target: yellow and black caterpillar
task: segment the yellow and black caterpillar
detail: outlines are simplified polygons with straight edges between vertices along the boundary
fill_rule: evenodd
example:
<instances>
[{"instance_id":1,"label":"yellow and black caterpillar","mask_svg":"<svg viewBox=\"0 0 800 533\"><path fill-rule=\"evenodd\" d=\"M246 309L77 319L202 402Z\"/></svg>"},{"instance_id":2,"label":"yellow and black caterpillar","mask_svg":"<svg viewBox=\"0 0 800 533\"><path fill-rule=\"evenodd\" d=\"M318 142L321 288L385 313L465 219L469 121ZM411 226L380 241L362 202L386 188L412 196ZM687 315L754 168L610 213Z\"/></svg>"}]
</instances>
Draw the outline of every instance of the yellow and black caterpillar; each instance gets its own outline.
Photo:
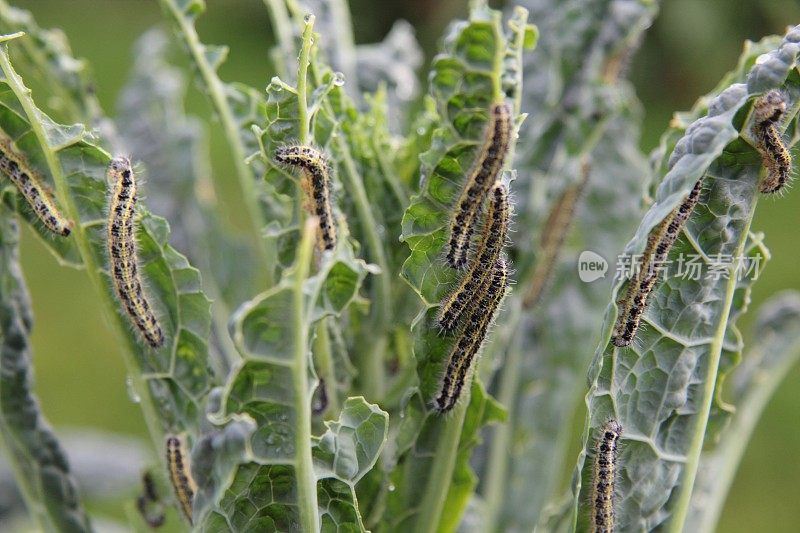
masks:
<instances>
[{"instance_id":1,"label":"yellow and black caterpillar","mask_svg":"<svg viewBox=\"0 0 800 533\"><path fill-rule=\"evenodd\" d=\"M443 413L452 409L456 404L466 383L476 357L480 351L487 334L506 291L508 283L508 269L504 259L499 259L495 264L491 272L475 295L475 303L449 355L446 368L440 384L439 390L434 399L434 406L436 410Z\"/></svg>"},{"instance_id":2,"label":"yellow and black caterpillar","mask_svg":"<svg viewBox=\"0 0 800 533\"><path fill-rule=\"evenodd\" d=\"M638 330L642 316L647 307L650 294L655 286L661 273L661 267L664 263L681 230L693 211L699 200L703 181L702 177L695 185L690 193L680 206L674 210L650 233L640 267L636 275L630 280L625 298L619 301L619 315L612 334L612 343L618 347L625 347L630 345Z\"/></svg>"},{"instance_id":3,"label":"yellow and black caterpillar","mask_svg":"<svg viewBox=\"0 0 800 533\"><path fill-rule=\"evenodd\" d=\"M296 145L280 146L275 153L275 160L290 167L299 168L303 176L301 185L306 195L306 209L318 218L318 244L322 250L333 250L336 243L336 230L331 203L329 168L326 156L320 151L310 146Z\"/></svg>"},{"instance_id":4,"label":"yellow and black caterpillar","mask_svg":"<svg viewBox=\"0 0 800 533\"><path fill-rule=\"evenodd\" d=\"M489 194L489 204L482 237L474 258L468 270L457 287L441 304L437 321L440 328L443 332L448 332L454 329L467 306L475 297L476 291L491 274L494 266L499 258L507 236L509 217L508 193L505 184L497 183L492 188Z\"/></svg>"},{"instance_id":5,"label":"yellow and black caterpillar","mask_svg":"<svg viewBox=\"0 0 800 533\"><path fill-rule=\"evenodd\" d=\"M611 419L603 426L595 444L595 450L592 486L592 498L591 502L592 514L591 521L592 533L613 533L615 529L615 511L614 506L617 471L618 446L622 431L621 425L615 420Z\"/></svg>"},{"instance_id":6,"label":"yellow and black caterpillar","mask_svg":"<svg viewBox=\"0 0 800 533\"><path fill-rule=\"evenodd\" d=\"M71 232L72 223L64 217L57 208L51 192L42 179L30 166L25 156L14 148L11 139L0 130L0 169L15 185L38 218L51 232L63 236L68 236Z\"/></svg>"},{"instance_id":7,"label":"yellow and black caterpillar","mask_svg":"<svg viewBox=\"0 0 800 533\"><path fill-rule=\"evenodd\" d=\"M116 295L123 306L129 318L147 343L154 348L160 347L164 341L163 331L145 295L138 269L135 233L135 211L137 199L137 190L136 179L129 160L124 157L116 157L110 162L107 172L113 184L109 203L107 227L107 243L111 274Z\"/></svg>"},{"instance_id":8,"label":"yellow and black caterpillar","mask_svg":"<svg viewBox=\"0 0 800 533\"><path fill-rule=\"evenodd\" d=\"M457 269L463 269L467 264L471 238L480 215L483 203L489 191L496 181L504 165L510 147L513 130L512 108L506 103L496 103L491 106L489 120L485 135L485 139L478 156L469 173L465 184L452 212L450 224L450 234L446 256L447 265Z\"/></svg>"},{"instance_id":9,"label":"yellow and black caterpillar","mask_svg":"<svg viewBox=\"0 0 800 533\"><path fill-rule=\"evenodd\" d=\"M792 157L783 140L780 129L781 121L786 111L786 103L780 92L774 89L754 102L754 131L758 142L757 147L762 156L763 163L767 170L767 174L760 184L759 188L762 193L773 193L780 192L789 180L791 175Z\"/></svg>"}]
</instances>

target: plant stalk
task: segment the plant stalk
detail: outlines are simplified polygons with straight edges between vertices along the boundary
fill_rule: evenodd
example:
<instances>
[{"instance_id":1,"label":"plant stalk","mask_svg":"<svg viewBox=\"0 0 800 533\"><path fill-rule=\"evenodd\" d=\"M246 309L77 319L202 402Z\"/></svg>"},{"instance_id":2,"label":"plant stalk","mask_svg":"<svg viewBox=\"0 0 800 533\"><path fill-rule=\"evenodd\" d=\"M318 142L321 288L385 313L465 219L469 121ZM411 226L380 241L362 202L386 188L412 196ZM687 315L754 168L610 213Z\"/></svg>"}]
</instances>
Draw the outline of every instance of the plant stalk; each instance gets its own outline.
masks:
<instances>
[{"instance_id":1,"label":"plant stalk","mask_svg":"<svg viewBox=\"0 0 800 533\"><path fill-rule=\"evenodd\" d=\"M352 197L359 219L359 225L365 234L367 247L370 253L370 260L376 263L381 270L377 277L378 288L375 320L374 340L366 353L365 364L362 369L365 396L372 401L378 401L382 398L385 387L385 380L383 364L386 346L385 334L391 311L391 288L390 271L384 248L362 178L348 146L340 134L335 139L336 151L341 157L345 184ZM302 15L297 5L289 0L288 7L295 20L303 20L310 41L311 33L307 19L310 18L313 26L313 15L299 19ZM315 84L321 83L319 74L301 50L300 60L301 70L305 64L311 69ZM306 80L302 85L298 74L298 96L305 94ZM330 104L327 100L322 104L331 116L336 116ZM303 119L303 112L299 110L301 117L300 125L307 128L311 118ZM307 40L304 30L304 48ZM298 98L299 103L305 98Z\"/></svg>"},{"instance_id":2,"label":"plant stalk","mask_svg":"<svg viewBox=\"0 0 800 533\"><path fill-rule=\"evenodd\" d=\"M510 451L511 434L514 425L515 399L519 385L519 366L522 348L518 341L522 330L519 326L521 312L518 298L514 303L513 313L508 322L515 325L514 329L517 333L509 344L506 352L507 354L500 377L498 401L508 410L508 420L494 428L488 453L488 460L484 470L486 477L485 488L483 495L485 501L484 524L496 531L500 530L499 523L507 479L508 460Z\"/></svg>"},{"instance_id":3,"label":"plant stalk","mask_svg":"<svg viewBox=\"0 0 800 533\"><path fill-rule=\"evenodd\" d=\"M376 314L375 319L376 323L375 336L368 354L363 377L367 397L372 401L379 401L383 396L385 385L385 375L383 366L386 343L385 335L391 311L391 289L390 270L381 239L378 233L378 227L361 177L347 145L341 137L337 137L338 151L341 155L348 187L358 213L360 225L366 237L368 247L373 259L382 271L377 276Z\"/></svg>"},{"instance_id":4,"label":"plant stalk","mask_svg":"<svg viewBox=\"0 0 800 533\"><path fill-rule=\"evenodd\" d=\"M492 17L492 27L494 35L495 47L492 82L493 102L501 102L506 98L502 89L501 74L503 71L503 61L505 53L505 36L503 35L501 14L498 12L493 12ZM513 158L508 158L509 161Z\"/></svg>"},{"instance_id":5,"label":"plant stalk","mask_svg":"<svg viewBox=\"0 0 800 533\"><path fill-rule=\"evenodd\" d=\"M275 59L281 64L275 65L276 68L283 78L289 76L289 69L286 61L291 58L295 57L296 52L291 30L291 25L284 0L264 0L264 3L270 15L272 29L276 37L279 51L279 57Z\"/></svg>"},{"instance_id":6,"label":"plant stalk","mask_svg":"<svg viewBox=\"0 0 800 533\"><path fill-rule=\"evenodd\" d=\"M723 311L719 319L718 328L710 345L708 369L705 379L701 408L695 424L694 431L684 470L683 480L680 484L675 510L670 521L668 528L669 533L682 533L691 503L691 498L702 452L702 447L714 397L714 392L717 381L719 365L724 342L725 333L735 292L737 287L735 271L730 271L723 306ZM750 207L746 225L742 230L739 244L733 257L742 257L750 229L757 201L757 196Z\"/></svg>"},{"instance_id":7,"label":"plant stalk","mask_svg":"<svg viewBox=\"0 0 800 533\"><path fill-rule=\"evenodd\" d=\"M226 88L204 54L205 47L200 41L194 26L180 11L174 0L159 0L164 9L171 15L182 35L194 63L205 86L213 106L219 117L233 160L242 198L249 216L249 230L257 244L255 248L259 262L262 266L267 278L268 285L272 285L274 261L269 258L261 238L261 229L265 224L258 201L259 196L256 187L256 178L248 167L245 161L247 155L231 108L226 95Z\"/></svg>"},{"instance_id":8,"label":"plant stalk","mask_svg":"<svg viewBox=\"0 0 800 533\"><path fill-rule=\"evenodd\" d=\"M309 128L309 120L307 102L307 76L309 64L310 50L313 43L313 27L315 20L314 15L310 14L304 18L304 27L302 35L302 43L298 62L299 64L297 78L298 110L298 135L300 144L308 144Z\"/></svg>"},{"instance_id":9,"label":"plant stalk","mask_svg":"<svg viewBox=\"0 0 800 533\"><path fill-rule=\"evenodd\" d=\"M739 465L755 428L758 423L765 408L777 389L800 356L800 346L794 346L795 357L785 357L783 363L769 371L769 379L763 381L756 387L752 387L751 392L742 398L732 420L725 433L737 438L729 438L717 445L723 448L723 457L720 461L729 467L721 471L715 483L716 490L710 495L710 499L703 501L703 519L698 530L704 532L712 532L716 530L718 522Z\"/></svg>"},{"instance_id":10,"label":"plant stalk","mask_svg":"<svg viewBox=\"0 0 800 533\"><path fill-rule=\"evenodd\" d=\"M452 483L453 473L457 456L457 452L467 409L469 405L470 390L466 390L462 398L447 417L440 421L444 426L439 436L432 469L429 473L424 495L421 501L424 503L418 515L415 531L419 533L437 533L448 492Z\"/></svg>"},{"instance_id":11,"label":"plant stalk","mask_svg":"<svg viewBox=\"0 0 800 533\"><path fill-rule=\"evenodd\" d=\"M309 218L304 225L296 260L292 302L293 342L293 364L292 373L296 418L295 439L297 495L301 531L315 532L320 530L316 485L311 449L311 407L307 397L309 389L308 374L309 353L308 348L307 311L305 305L305 284L310 272L316 235L316 224L314 218Z\"/></svg>"}]
</instances>

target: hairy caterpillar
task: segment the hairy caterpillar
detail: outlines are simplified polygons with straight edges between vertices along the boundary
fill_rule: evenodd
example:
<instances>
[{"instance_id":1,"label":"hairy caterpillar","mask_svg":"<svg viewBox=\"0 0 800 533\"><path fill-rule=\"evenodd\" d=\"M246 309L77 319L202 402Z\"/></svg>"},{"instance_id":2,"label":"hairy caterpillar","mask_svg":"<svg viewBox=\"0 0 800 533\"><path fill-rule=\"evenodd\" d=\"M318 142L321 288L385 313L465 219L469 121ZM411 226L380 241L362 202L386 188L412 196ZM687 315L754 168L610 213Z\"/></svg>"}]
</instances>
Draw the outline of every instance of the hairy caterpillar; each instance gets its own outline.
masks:
<instances>
[{"instance_id":1,"label":"hairy caterpillar","mask_svg":"<svg viewBox=\"0 0 800 533\"><path fill-rule=\"evenodd\" d=\"M434 405L437 411L443 413L452 409L457 402L463 389L473 363L482 346L488 331L489 327L504 296L508 282L508 270L505 260L499 259L495 264L491 274L479 289L476 295L474 308L468 318L464 328L449 355L447 366L440 385L440 389L434 401Z\"/></svg>"},{"instance_id":2,"label":"hairy caterpillar","mask_svg":"<svg viewBox=\"0 0 800 533\"><path fill-rule=\"evenodd\" d=\"M14 184L41 222L52 232L62 236L68 236L71 232L72 223L63 216L56 206L51 192L40 176L32 170L25 156L13 148L11 139L0 129L0 169Z\"/></svg>"},{"instance_id":3,"label":"hairy caterpillar","mask_svg":"<svg viewBox=\"0 0 800 533\"><path fill-rule=\"evenodd\" d=\"M584 161L581 172L581 178L579 182L566 188L556 201L543 227L540 247L541 252L531 279L531 285L523 300L523 305L528 308L537 304L546 290L559 257L559 253L573 221L575 210L590 176L590 165Z\"/></svg>"},{"instance_id":4,"label":"hairy caterpillar","mask_svg":"<svg viewBox=\"0 0 800 533\"><path fill-rule=\"evenodd\" d=\"M147 343L154 348L160 347L164 341L163 332L148 301L145 296L138 270L135 235L135 210L137 198L137 188L136 181L129 159L122 157L116 157L110 163L108 169L109 178L114 181L108 210L107 233L107 245L113 283L118 298L122 303L128 316Z\"/></svg>"},{"instance_id":5,"label":"hairy caterpillar","mask_svg":"<svg viewBox=\"0 0 800 533\"><path fill-rule=\"evenodd\" d=\"M490 117L485 135L485 139L478 156L469 173L465 184L451 216L450 233L446 258L446 263L457 270L466 267L471 238L485 198L503 167L510 146L513 127L511 107L505 103L494 103L490 109Z\"/></svg>"},{"instance_id":6,"label":"hairy caterpillar","mask_svg":"<svg viewBox=\"0 0 800 533\"><path fill-rule=\"evenodd\" d=\"M786 103L780 92L774 89L754 102L754 130L758 142L757 147L762 156L763 163L767 170L767 175L760 184L759 188L762 193L775 193L780 191L790 178L792 160L791 155L783 141L780 129L780 123L786 110Z\"/></svg>"},{"instance_id":7,"label":"hairy caterpillar","mask_svg":"<svg viewBox=\"0 0 800 533\"><path fill-rule=\"evenodd\" d=\"M474 259L469 269L464 275L459 285L441 304L437 320L438 324L442 331L450 331L454 329L459 319L470 302L474 299L476 291L490 275L499 257L507 235L509 216L508 194L506 186L501 183L496 183L489 192L490 200L482 237Z\"/></svg>"},{"instance_id":8,"label":"hairy caterpillar","mask_svg":"<svg viewBox=\"0 0 800 533\"><path fill-rule=\"evenodd\" d=\"M183 449L183 445L181 439L175 436L167 437L167 462L169 470L169 476L175 492L176 497L184 514L191 524L192 520L192 512L193 500L196 490L196 486L191 474L190 467Z\"/></svg>"},{"instance_id":9,"label":"hairy caterpillar","mask_svg":"<svg viewBox=\"0 0 800 533\"><path fill-rule=\"evenodd\" d=\"M275 161L293 167L297 167L301 170L303 177L301 185L306 195L306 209L319 218L318 244L322 250L332 250L336 243L336 230L331 206L329 168L326 156L320 151L309 146L296 145L278 147L275 153Z\"/></svg>"},{"instance_id":10,"label":"hairy caterpillar","mask_svg":"<svg viewBox=\"0 0 800 533\"><path fill-rule=\"evenodd\" d=\"M592 507L592 533L613 533L615 529L614 495L617 472L617 457L619 440L622 432L622 426L616 421L611 419L604 424L595 445L591 507Z\"/></svg>"},{"instance_id":11,"label":"hairy caterpillar","mask_svg":"<svg viewBox=\"0 0 800 533\"><path fill-rule=\"evenodd\" d=\"M150 472L145 472L142 477L143 493L138 496L136 502L136 507L143 519L149 527L154 529L161 527L164 523L166 518L162 504L156 490L155 482Z\"/></svg>"},{"instance_id":12,"label":"hairy caterpillar","mask_svg":"<svg viewBox=\"0 0 800 533\"><path fill-rule=\"evenodd\" d=\"M647 306L649 296L658 281L662 266L686 221L687 221L699 200L703 179L701 178L695 185L690 193L680 206L674 210L650 233L641 264L636 276L630 280L625 298L619 301L619 315L612 334L612 343L618 347L625 347L630 345L638 330L641 318Z\"/></svg>"},{"instance_id":13,"label":"hairy caterpillar","mask_svg":"<svg viewBox=\"0 0 800 533\"><path fill-rule=\"evenodd\" d=\"M143 492L143 496L147 499L151 501L158 501L159 499L156 488L155 482L151 473L149 472L145 472L142 477Z\"/></svg>"}]
</instances>

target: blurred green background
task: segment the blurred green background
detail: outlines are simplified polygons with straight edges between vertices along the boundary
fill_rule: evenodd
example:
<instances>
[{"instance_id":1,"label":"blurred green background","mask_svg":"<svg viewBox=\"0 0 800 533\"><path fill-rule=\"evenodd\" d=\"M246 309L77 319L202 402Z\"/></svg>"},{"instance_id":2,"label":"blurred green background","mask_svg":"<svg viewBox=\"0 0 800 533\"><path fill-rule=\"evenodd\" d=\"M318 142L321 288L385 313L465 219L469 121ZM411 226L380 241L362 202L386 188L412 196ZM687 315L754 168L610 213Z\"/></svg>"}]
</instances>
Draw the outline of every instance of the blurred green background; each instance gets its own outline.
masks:
<instances>
[{"instance_id":1,"label":"blurred green background","mask_svg":"<svg viewBox=\"0 0 800 533\"><path fill-rule=\"evenodd\" d=\"M146 431L137 406L128 398L123 363L84 273L61 268L29 232L23 236L23 268L32 293L36 322L33 337L37 386L46 416L59 428L90 426L144 438ZM657 142L673 111L688 109L698 96L712 89L724 73L734 66L744 40L782 32L787 25L800 23L800 4L790 0L670 0L663 2L661 13L648 33L632 67L632 77L647 112L642 147L649 151ZM724 532L797 531L800 520L800 460L796 459L800 443L797 412L800 407L800 369L796 367L779 391L760 422L732 489L719 529ZM77 56L89 59L97 81L98 95L106 110L112 114L131 62L131 45L142 32L161 21L161 11L154 0L11 0L12 4L31 10L42 27L61 27L66 33ZM198 28L202 41L229 45L232 53L220 73L225 80L239 80L263 88L272 76L267 53L272 40L266 11L261 0L208 0L208 13L199 19ZM429 58L435 50L436 40L449 20L466 13L467 0L351 0L357 43L379 41L398 17L413 23ZM786 198L762 199L753 228L764 231L773 257L754 292L753 308L779 290L798 287L796 228L800 215L800 191L790 191ZM212 158L218 178L229 176L224 142L211 132ZM192 86L188 105L192 112L205 117L210 111L202 96ZM754 334L749 329L754 313L742 323L748 339Z\"/></svg>"}]
</instances>

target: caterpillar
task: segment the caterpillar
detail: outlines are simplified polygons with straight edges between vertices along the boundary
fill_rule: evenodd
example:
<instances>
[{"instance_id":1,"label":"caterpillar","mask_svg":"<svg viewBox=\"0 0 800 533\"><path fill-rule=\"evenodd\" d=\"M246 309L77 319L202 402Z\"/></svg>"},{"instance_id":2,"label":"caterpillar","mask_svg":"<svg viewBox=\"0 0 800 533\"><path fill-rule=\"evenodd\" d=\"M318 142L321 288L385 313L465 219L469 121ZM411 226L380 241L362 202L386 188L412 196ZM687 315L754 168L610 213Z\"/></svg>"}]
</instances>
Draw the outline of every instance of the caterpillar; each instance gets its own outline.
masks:
<instances>
[{"instance_id":1,"label":"caterpillar","mask_svg":"<svg viewBox=\"0 0 800 533\"><path fill-rule=\"evenodd\" d=\"M32 170L25 155L14 149L11 139L0 129L0 170L11 180L30 206L34 213L47 229L56 234L63 236L67 236L71 233L72 223L63 216L56 206L51 192L40 176Z\"/></svg>"},{"instance_id":2,"label":"caterpillar","mask_svg":"<svg viewBox=\"0 0 800 533\"><path fill-rule=\"evenodd\" d=\"M107 245L113 283L116 294L130 319L147 343L153 348L159 348L164 342L164 334L152 309L144 293L138 270L135 236L135 212L137 197L137 188L136 181L129 159L122 157L116 157L110 163L107 170L109 178L114 182L109 204L107 227Z\"/></svg>"},{"instance_id":3,"label":"caterpillar","mask_svg":"<svg viewBox=\"0 0 800 533\"><path fill-rule=\"evenodd\" d=\"M475 359L481 348L497 310L505 294L508 283L508 270L505 260L497 259L491 274L479 289L475 300L476 304L470 315L462 332L451 351L449 355L447 366L434 402L435 409L441 413L447 412L455 406L465 385L470 370Z\"/></svg>"},{"instance_id":4,"label":"caterpillar","mask_svg":"<svg viewBox=\"0 0 800 533\"><path fill-rule=\"evenodd\" d=\"M184 452L182 441L179 437L172 436L167 438L167 461L170 480L173 486L177 500L184 514L191 524L192 520L192 510L194 495L196 491L196 486L191 474L190 467Z\"/></svg>"},{"instance_id":5,"label":"caterpillar","mask_svg":"<svg viewBox=\"0 0 800 533\"><path fill-rule=\"evenodd\" d=\"M622 427L616 420L610 419L605 423L595 444L595 453L594 462L591 506L592 510L592 533L613 533L615 529L615 513L614 509L615 489L615 484L617 473L617 462L618 446L622 431Z\"/></svg>"},{"instance_id":6,"label":"caterpillar","mask_svg":"<svg viewBox=\"0 0 800 533\"><path fill-rule=\"evenodd\" d=\"M489 195L490 199L483 231L483 235L471 265L458 286L441 304L437 320L440 330L447 332L453 329L469 303L473 300L476 291L490 275L495 264L500 256L501 251L506 239L509 220L508 192L505 185L498 182L491 189Z\"/></svg>"},{"instance_id":7,"label":"caterpillar","mask_svg":"<svg viewBox=\"0 0 800 533\"><path fill-rule=\"evenodd\" d=\"M142 477L143 492L143 496L150 501L158 501L159 499L156 488L155 482L151 473L149 472L145 472Z\"/></svg>"},{"instance_id":8,"label":"caterpillar","mask_svg":"<svg viewBox=\"0 0 800 533\"><path fill-rule=\"evenodd\" d=\"M490 109L490 118L486 130L485 139L478 156L469 173L463 189L455 205L450 222L450 234L446 259L447 264L453 268L462 269L466 266L471 238L485 198L503 167L509 150L513 128L511 107L505 103L494 103Z\"/></svg>"},{"instance_id":9,"label":"caterpillar","mask_svg":"<svg viewBox=\"0 0 800 533\"><path fill-rule=\"evenodd\" d=\"M523 305L528 308L537 304L548 287L564 241L572 224L576 207L581 197L590 176L590 167L587 161L582 166L580 181L566 188L554 204L543 227L540 247L541 251L531 278L531 284L523 300Z\"/></svg>"},{"instance_id":10,"label":"caterpillar","mask_svg":"<svg viewBox=\"0 0 800 533\"><path fill-rule=\"evenodd\" d=\"M620 312L612 334L612 343L618 347L625 347L630 345L638 330L641 318L647 308L649 296L655 286L660 274L661 268L679 234L698 202L702 188L702 177L694 186L692 190L680 206L671 212L649 235L647 244L638 273L630 280L625 298L620 301Z\"/></svg>"},{"instance_id":11,"label":"caterpillar","mask_svg":"<svg viewBox=\"0 0 800 533\"><path fill-rule=\"evenodd\" d=\"M779 192L790 178L792 159L791 155L783 141L780 128L780 123L786 111L786 103L780 92L776 90L772 90L757 100L754 105L754 130L758 142L757 148L761 155L763 163L767 170L767 174L759 186L760 192L769 194Z\"/></svg>"},{"instance_id":12,"label":"caterpillar","mask_svg":"<svg viewBox=\"0 0 800 533\"><path fill-rule=\"evenodd\" d=\"M292 167L299 168L303 176L301 184L306 196L306 209L318 218L319 222L318 233L318 245L322 250L333 250L336 243L336 229L332 212L330 196L330 188L329 167L326 156L320 151L310 146L298 145L279 146L275 153L275 160L280 163Z\"/></svg>"},{"instance_id":13,"label":"caterpillar","mask_svg":"<svg viewBox=\"0 0 800 533\"><path fill-rule=\"evenodd\" d=\"M150 528L155 529L161 527L164 523L166 518L162 504L156 490L155 482L150 472L145 472L142 478L143 493L138 496L136 502L136 506L142 518Z\"/></svg>"}]
</instances>

